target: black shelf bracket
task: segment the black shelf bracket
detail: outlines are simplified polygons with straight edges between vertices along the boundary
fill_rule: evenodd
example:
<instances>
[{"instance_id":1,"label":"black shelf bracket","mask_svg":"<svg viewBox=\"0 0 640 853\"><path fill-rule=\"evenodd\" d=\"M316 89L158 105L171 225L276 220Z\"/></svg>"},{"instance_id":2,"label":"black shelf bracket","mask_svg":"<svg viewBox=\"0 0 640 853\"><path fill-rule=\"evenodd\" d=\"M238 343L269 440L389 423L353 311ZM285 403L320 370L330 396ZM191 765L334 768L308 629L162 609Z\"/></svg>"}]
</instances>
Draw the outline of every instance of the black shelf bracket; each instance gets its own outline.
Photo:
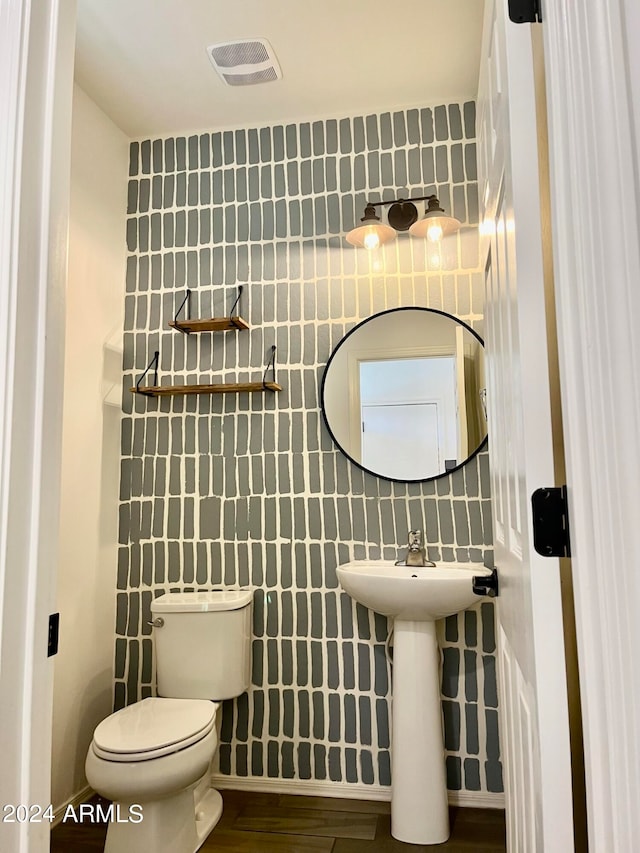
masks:
<instances>
[{"instance_id":1,"label":"black shelf bracket","mask_svg":"<svg viewBox=\"0 0 640 853\"><path fill-rule=\"evenodd\" d=\"M231 322L233 322L234 312L239 304L242 295L243 289L243 285L238 285L238 293L236 298L231 308L230 313Z\"/></svg>"},{"instance_id":2,"label":"black shelf bracket","mask_svg":"<svg viewBox=\"0 0 640 853\"><path fill-rule=\"evenodd\" d=\"M136 383L136 392L142 394L149 396L144 390L140 388L140 384L152 368L154 371L154 386L158 386L158 373L159 351L155 351L154 356L142 375L139 378Z\"/></svg>"},{"instance_id":3,"label":"black shelf bracket","mask_svg":"<svg viewBox=\"0 0 640 853\"><path fill-rule=\"evenodd\" d=\"M184 334L190 334L191 332L187 329L182 328L179 324L179 317L186 304L187 306L187 310L185 319L189 320L190 314L190 302L191 290L187 289L185 297L178 309L174 317L174 322L175 326L178 330Z\"/></svg>"},{"instance_id":4,"label":"black shelf bracket","mask_svg":"<svg viewBox=\"0 0 640 853\"><path fill-rule=\"evenodd\" d=\"M184 334L188 335L192 333L190 329L183 328L180 322L180 316L187 305L185 316L181 319L188 321L190 318L190 302L191 290L187 289L186 294L175 315L173 322L176 329ZM230 320L235 327L241 329L245 327L233 322L234 312L239 304L243 289L243 285L239 285L237 295L230 311Z\"/></svg>"},{"instance_id":5,"label":"black shelf bracket","mask_svg":"<svg viewBox=\"0 0 640 853\"><path fill-rule=\"evenodd\" d=\"M263 388L266 390L273 390L268 388L267 383L267 375L270 369L272 372L272 382L275 383L276 381L275 357L276 351L276 346L272 344L271 349L271 353L263 375Z\"/></svg>"}]
</instances>

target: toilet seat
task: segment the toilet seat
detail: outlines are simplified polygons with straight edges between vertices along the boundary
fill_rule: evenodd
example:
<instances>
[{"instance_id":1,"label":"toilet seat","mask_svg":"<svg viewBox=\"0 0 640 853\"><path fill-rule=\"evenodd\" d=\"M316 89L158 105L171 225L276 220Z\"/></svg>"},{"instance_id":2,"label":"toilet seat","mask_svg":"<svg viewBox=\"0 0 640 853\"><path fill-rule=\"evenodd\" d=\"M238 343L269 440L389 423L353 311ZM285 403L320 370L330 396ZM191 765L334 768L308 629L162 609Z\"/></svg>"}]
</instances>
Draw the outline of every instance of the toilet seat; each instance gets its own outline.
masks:
<instances>
[{"instance_id":1,"label":"toilet seat","mask_svg":"<svg viewBox=\"0 0 640 853\"><path fill-rule=\"evenodd\" d=\"M200 741L211 731L215 724L215 717L219 704L208 700L150 697L116 712L101 722L95 730L92 747L96 755L108 761L123 762L145 761L175 752Z\"/></svg>"}]
</instances>

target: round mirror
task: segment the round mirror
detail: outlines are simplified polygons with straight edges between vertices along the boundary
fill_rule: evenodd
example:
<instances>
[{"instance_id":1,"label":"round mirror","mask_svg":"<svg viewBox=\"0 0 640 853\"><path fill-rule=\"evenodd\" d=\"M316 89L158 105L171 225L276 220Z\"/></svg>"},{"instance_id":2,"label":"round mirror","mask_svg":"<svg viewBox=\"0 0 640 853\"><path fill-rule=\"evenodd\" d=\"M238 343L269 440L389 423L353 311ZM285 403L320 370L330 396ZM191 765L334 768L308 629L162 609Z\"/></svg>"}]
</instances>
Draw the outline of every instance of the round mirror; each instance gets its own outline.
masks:
<instances>
[{"instance_id":1,"label":"round mirror","mask_svg":"<svg viewBox=\"0 0 640 853\"><path fill-rule=\"evenodd\" d=\"M417 482L440 477L458 468L478 452L486 441L487 426L484 402L484 348L482 339L464 322L441 311L424 308L398 308L376 314L357 325L336 346L326 366L321 392L322 413L332 438L343 453L353 462L370 473L392 481Z\"/></svg>"}]
</instances>

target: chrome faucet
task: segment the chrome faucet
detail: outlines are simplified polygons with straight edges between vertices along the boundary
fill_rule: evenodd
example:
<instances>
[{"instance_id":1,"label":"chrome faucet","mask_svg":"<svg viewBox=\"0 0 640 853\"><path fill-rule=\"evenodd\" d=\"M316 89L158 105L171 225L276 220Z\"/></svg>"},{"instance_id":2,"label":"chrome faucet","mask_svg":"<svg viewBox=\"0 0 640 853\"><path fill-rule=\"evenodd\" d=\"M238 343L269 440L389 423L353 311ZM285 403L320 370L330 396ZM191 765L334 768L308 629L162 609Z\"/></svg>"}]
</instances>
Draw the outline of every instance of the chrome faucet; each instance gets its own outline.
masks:
<instances>
[{"instance_id":1,"label":"chrome faucet","mask_svg":"<svg viewBox=\"0 0 640 853\"><path fill-rule=\"evenodd\" d=\"M407 566L434 566L435 564L427 559L426 553L426 549L423 543L422 535L422 531L418 530L411 530L408 534L408 550L404 561L398 561L398 565L403 564Z\"/></svg>"},{"instance_id":2,"label":"chrome faucet","mask_svg":"<svg viewBox=\"0 0 640 853\"><path fill-rule=\"evenodd\" d=\"M424 566L426 563L426 550L422 541L422 531L418 530L411 530L408 534L408 549L406 557L406 566Z\"/></svg>"}]
</instances>

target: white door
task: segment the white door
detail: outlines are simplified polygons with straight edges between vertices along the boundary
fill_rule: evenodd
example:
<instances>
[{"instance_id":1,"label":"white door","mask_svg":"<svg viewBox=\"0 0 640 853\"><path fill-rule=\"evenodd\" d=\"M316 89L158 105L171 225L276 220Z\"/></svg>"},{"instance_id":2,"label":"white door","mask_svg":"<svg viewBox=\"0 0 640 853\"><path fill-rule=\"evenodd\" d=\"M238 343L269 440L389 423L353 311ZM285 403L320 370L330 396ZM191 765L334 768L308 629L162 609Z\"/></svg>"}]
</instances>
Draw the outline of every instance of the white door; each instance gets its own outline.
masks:
<instances>
[{"instance_id":1,"label":"white door","mask_svg":"<svg viewBox=\"0 0 640 853\"><path fill-rule=\"evenodd\" d=\"M422 477L434 476L443 470L445 464L440 458L440 445L438 427L438 405L433 403L362 405L362 465L369 470L376 471L400 480L413 480Z\"/></svg>"},{"instance_id":2,"label":"white door","mask_svg":"<svg viewBox=\"0 0 640 853\"><path fill-rule=\"evenodd\" d=\"M480 192L486 264L486 326L489 439L493 503L495 554L500 586L497 602L502 754L505 768L508 849L513 853L567 853L574 850L569 729L559 568L558 559L539 556L532 547L531 495L538 487L554 486L554 473L544 300L533 69L530 25L515 25L508 20L505 0L487 0L478 105Z\"/></svg>"}]
</instances>

